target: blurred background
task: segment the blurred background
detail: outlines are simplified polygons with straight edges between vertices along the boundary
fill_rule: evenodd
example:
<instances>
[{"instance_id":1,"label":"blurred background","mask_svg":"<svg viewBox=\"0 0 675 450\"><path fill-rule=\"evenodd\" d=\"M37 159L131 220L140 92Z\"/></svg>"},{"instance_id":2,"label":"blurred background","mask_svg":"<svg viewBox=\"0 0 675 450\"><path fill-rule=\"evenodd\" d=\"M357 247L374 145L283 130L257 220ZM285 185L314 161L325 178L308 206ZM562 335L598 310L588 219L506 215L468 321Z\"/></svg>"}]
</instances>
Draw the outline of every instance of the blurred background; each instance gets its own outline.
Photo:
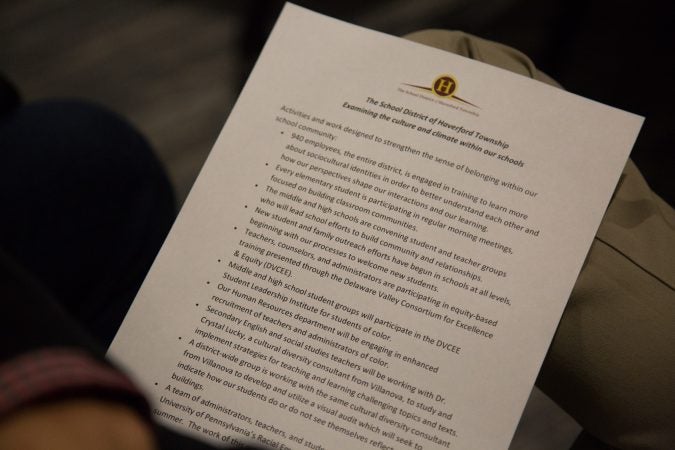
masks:
<instances>
[{"instance_id":1,"label":"blurred background","mask_svg":"<svg viewBox=\"0 0 675 450\"><path fill-rule=\"evenodd\" d=\"M1 0L0 5L0 72L13 81L25 101L58 97L78 97L101 103L128 118L145 134L164 163L175 188L179 204L185 199L245 80L284 2L279 1L155 0ZM672 205L674 201L675 97L675 17L670 2L611 0L423 0L361 1L345 0L341 1L295 1L300 5L353 23L395 35L426 28L459 29L515 47L530 56L538 67L560 82L569 91L647 117L632 156L654 190ZM534 390L511 449L568 449L580 428L541 393Z\"/></svg>"}]
</instances>

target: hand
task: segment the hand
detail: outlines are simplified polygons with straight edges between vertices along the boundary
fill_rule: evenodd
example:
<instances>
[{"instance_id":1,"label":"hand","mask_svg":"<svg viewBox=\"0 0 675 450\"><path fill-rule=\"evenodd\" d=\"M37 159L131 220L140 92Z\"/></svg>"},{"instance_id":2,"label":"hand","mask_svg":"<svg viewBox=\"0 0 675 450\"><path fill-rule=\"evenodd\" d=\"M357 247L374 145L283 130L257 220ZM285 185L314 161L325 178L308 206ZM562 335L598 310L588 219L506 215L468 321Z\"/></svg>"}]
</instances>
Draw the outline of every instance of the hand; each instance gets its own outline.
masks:
<instances>
[{"instance_id":1,"label":"hand","mask_svg":"<svg viewBox=\"0 0 675 450\"><path fill-rule=\"evenodd\" d=\"M151 428L136 411L122 404L93 399L76 399L59 401L31 406L12 414L0 422L0 450L20 449L25 450L155 450L156 448Z\"/></svg>"}]
</instances>

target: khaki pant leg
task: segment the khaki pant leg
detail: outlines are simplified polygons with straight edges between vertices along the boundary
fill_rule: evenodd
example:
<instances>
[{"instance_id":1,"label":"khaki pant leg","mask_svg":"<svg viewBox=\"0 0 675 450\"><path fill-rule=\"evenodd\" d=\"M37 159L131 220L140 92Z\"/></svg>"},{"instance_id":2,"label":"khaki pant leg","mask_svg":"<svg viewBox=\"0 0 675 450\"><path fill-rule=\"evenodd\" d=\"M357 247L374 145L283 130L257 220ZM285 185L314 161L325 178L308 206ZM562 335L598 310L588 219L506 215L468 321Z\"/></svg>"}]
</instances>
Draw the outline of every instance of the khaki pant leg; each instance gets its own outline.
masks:
<instances>
[{"instance_id":1,"label":"khaki pant leg","mask_svg":"<svg viewBox=\"0 0 675 450\"><path fill-rule=\"evenodd\" d=\"M579 422L588 432L615 447L629 449L675 449L675 289L675 211L651 191L632 161L628 161L618 187L602 222L573 291L537 380L538 386ZM555 82L537 69L525 55L509 47L459 32L428 30L407 35L408 39L482 61L555 86Z\"/></svg>"}]
</instances>

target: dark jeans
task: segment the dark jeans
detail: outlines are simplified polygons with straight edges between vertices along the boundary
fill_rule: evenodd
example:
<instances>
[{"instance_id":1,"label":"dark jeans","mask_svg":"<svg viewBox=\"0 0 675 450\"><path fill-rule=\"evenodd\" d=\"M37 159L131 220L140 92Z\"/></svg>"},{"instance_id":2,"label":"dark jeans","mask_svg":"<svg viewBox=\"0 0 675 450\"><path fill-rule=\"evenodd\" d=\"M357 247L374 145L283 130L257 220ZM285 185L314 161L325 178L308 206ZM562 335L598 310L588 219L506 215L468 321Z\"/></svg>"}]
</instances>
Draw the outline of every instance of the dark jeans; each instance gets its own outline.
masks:
<instances>
[{"instance_id":1,"label":"dark jeans","mask_svg":"<svg viewBox=\"0 0 675 450\"><path fill-rule=\"evenodd\" d=\"M18 354L43 346L73 346L85 348L101 357L112 340L167 233L175 217L175 199L166 175L145 139L121 117L101 107L78 101L43 101L22 106L13 88L0 77L0 242L0 287L3 293L0 362ZM213 449L158 426L157 433L161 449Z\"/></svg>"},{"instance_id":2,"label":"dark jeans","mask_svg":"<svg viewBox=\"0 0 675 450\"><path fill-rule=\"evenodd\" d=\"M0 119L0 206L3 212L0 222L0 247L37 279L105 349L109 345L175 217L175 202L168 179L144 138L122 118L100 107L77 101L43 101L23 106L7 103Z\"/></svg>"}]
</instances>

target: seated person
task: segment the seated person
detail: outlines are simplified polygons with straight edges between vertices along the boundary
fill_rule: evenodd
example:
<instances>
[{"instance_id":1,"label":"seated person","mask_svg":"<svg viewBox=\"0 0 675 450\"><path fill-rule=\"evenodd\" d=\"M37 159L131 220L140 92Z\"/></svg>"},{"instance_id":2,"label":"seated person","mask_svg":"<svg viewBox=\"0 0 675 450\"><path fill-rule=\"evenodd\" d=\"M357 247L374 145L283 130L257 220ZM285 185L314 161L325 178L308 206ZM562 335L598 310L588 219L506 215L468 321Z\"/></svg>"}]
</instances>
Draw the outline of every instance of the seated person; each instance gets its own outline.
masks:
<instances>
[{"instance_id":1,"label":"seated person","mask_svg":"<svg viewBox=\"0 0 675 450\"><path fill-rule=\"evenodd\" d=\"M4 213L0 225L0 298L4 304L0 324L0 448L197 449L213 447L181 436L153 423L148 403L125 376L103 357L174 218L174 202L168 180L145 140L121 118L101 108L78 102L41 102L21 106L12 87L3 81L0 87L0 198ZM671 325L675 312L675 212L650 189L633 163L629 161L593 244L536 383L586 429L573 448L675 449L675 334ZM556 86L555 82L537 70L527 57L513 49L461 33L433 30L414 33L407 38L461 54Z\"/></svg>"}]
</instances>

